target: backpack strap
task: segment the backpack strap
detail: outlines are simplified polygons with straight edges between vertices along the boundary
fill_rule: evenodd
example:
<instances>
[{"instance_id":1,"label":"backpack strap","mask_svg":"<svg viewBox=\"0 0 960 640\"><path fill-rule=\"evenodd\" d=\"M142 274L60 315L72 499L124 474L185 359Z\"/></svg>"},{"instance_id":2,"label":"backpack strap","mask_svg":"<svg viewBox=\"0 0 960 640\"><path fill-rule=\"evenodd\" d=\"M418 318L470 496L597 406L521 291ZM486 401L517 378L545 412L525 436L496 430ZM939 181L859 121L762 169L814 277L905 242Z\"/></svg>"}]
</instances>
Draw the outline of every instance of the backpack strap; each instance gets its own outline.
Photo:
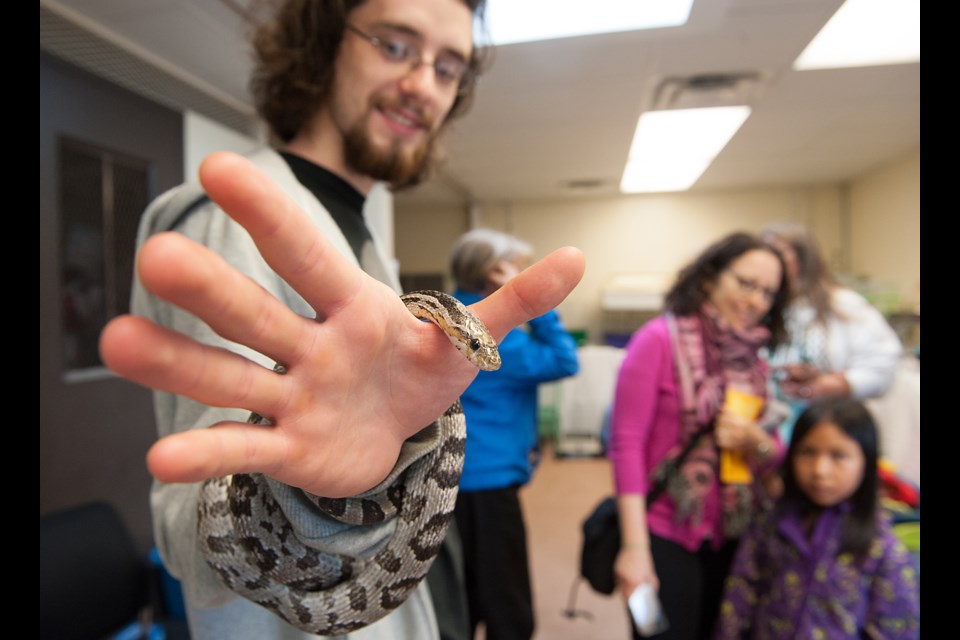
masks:
<instances>
[{"instance_id":1,"label":"backpack strap","mask_svg":"<svg viewBox=\"0 0 960 640\"><path fill-rule=\"evenodd\" d=\"M205 193L190 201L187 205L165 230L170 231L174 230L181 224L196 210L211 200Z\"/></svg>"},{"instance_id":2,"label":"backpack strap","mask_svg":"<svg viewBox=\"0 0 960 640\"><path fill-rule=\"evenodd\" d=\"M159 212L150 222L150 226L146 231L148 236L162 232L175 230L195 211L210 201L209 197L198 184L187 183L166 193L152 205L160 208Z\"/></svg>"}]
</instances>

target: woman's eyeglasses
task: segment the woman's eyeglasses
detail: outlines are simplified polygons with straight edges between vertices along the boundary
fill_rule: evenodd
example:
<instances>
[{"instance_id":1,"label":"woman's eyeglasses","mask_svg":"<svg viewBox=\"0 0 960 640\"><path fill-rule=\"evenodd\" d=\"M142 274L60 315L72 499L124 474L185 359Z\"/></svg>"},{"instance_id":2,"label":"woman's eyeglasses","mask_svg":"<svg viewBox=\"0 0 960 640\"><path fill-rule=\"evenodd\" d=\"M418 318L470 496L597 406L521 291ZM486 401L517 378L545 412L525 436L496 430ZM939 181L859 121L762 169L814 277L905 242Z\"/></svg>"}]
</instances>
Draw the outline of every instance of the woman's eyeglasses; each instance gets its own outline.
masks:
<instances>
[{"instance_id":1,"label":"woman's eyeglasses","mask_svg":"<svg viewBox=\"0 0 960 640\"><path fill-rule=\"evenodd\" d=\"M731 269L726 270L737 282L742 292L749 295L759 291L768 303L773 303L779 291L762 287L755 281L741 276Z\"/></svg>"}]
</instances>

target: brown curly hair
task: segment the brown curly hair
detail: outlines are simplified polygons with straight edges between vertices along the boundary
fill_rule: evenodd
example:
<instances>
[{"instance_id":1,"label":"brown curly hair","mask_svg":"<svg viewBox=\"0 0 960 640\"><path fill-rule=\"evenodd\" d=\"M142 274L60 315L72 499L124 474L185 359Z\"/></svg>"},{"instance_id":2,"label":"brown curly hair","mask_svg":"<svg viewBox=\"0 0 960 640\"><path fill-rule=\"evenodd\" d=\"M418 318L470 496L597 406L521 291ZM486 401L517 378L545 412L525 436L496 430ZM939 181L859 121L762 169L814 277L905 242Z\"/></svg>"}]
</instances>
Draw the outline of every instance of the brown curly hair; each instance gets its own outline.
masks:
<instances>
[{"instance_id":1,"label":"brown curly hair","mask_svg":"<svg viewBox=\"0 0 960 640\"><path fill-rule=\"evenodd\" d=\"M288 0L281 5L271 19L258 27L253 34L255 65L249 85L258 113L268 124L273 135L283 142L291 141L329 95L333 79L333 62L344 33L347 16L366 0ZM476 85L469 85L459 94L446 118L447 122L466 113L472 103ZM478 76L485 65L485 49L474 46L469 63ZM486 0L462 0L482 25Z\"/></svg>"}]
</instances>

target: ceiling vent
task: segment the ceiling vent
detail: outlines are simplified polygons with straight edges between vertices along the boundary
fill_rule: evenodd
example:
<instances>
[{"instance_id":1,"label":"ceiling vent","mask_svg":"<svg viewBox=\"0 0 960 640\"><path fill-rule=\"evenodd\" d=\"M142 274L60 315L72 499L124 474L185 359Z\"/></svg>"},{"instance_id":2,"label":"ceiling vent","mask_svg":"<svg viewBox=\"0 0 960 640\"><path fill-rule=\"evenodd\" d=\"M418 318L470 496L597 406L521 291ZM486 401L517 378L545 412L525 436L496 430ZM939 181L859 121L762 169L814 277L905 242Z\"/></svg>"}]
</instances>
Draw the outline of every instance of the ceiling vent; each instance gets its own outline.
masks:
<instances>
[{"instance_id":1,"label":"ceiling vent","mask_svg":"<svg viewBox=\"0 0 960 640\"><path fill-rule=\"evenodd\" d=\"M601 188L607 186L607 181L600 178L580 178L561 181L560 188L570 192L586 192L596 190Z\"/></svg>"},{"instance_id":2,"label":"ceiling vent","mask_svg":"<svg viewBox=\"0 0 960 640\"><path fill-rule=\"evenodd\" d=\"M700 108L755 104L759 98L763 87L763 75L756 71L740 71L697 74L685 77L673 76L655 79L652 95L651 104L647 110L658 110Z\"/></svg>"}]
</instances>

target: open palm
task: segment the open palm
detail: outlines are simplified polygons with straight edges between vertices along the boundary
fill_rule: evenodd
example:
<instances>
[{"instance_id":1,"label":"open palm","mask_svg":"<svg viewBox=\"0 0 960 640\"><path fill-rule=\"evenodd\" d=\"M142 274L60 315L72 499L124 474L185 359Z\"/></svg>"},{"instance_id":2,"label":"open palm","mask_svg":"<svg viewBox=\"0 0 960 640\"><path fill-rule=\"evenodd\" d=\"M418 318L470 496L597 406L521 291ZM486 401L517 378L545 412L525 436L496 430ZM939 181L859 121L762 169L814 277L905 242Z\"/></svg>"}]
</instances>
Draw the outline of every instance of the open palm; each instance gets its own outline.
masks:
<instances>
[{"instance_id":1,"label":"open palm","mask_svg":"<svg viewBox=\"0 0 960 640\"><path fill-rule=\"evenodd\" d=\"M225 422L168 436L155 443L148 455L149 470L164 482L193 482L226 474L259 472L312 493L330 497L356 495L378 484L395 465L402 443L440 416L470 383L477 371L434 325L415 319L392 289L369 276L333 249L311 220L269 178L243 157L220 152L205 159L200 178L209 196L250 233L265 261L305 299L316 312L316 319L300 316L210 250L174 232L151 236L139 253L137 267L143 285L155 295L197 316L224 338L252 349L287 367L284 376L227 349L206 345L135 315L120 316L107 325L101 337L101 356L112 370L142 385L192 398L209 406L245 408L271 418L273 427ZM557 306L579 282L584 270L583 254L569 246L552 253L472 308L498 340L510 329Z\"/></svg>"}]
</instances>

